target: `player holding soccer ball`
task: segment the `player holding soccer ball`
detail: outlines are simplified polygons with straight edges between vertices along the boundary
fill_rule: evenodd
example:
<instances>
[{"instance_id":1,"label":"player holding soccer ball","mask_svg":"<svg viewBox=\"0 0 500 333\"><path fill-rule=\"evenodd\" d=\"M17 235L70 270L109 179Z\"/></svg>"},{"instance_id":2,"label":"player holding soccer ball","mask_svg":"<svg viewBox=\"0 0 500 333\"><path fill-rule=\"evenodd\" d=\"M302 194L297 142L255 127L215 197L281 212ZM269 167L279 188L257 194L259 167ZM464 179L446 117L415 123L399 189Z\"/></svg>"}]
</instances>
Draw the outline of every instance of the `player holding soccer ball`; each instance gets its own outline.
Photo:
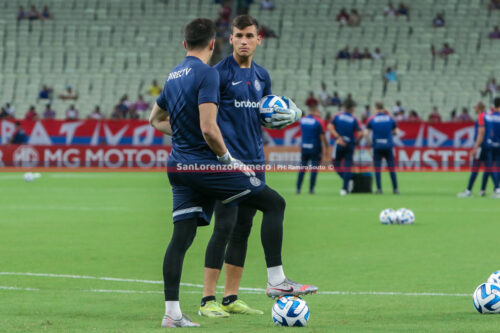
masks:
<instances>
[{"instance_id":1,"label":"player holding soccer ball","mask_svg":"<svg viewBox=\"0 0 500 333\"><path fill-rule=\"evenodd\" d=\"M385 111L382 103L378 102L375 106L376 114L369 118L365 135L368 142L372 142L376 183L377 189L376 194L382 194L381 177L381 171L382 159L386 160L390 173L394 194L400 194L398 187L395 169L395 161L393 151L393 135L396 135L398 130L394 119Z\"/></svg>"},{"instance_id":2,"label":"player holding soccer ball","mask_svg":"<svg viewBox=\"0 0 500 333\"><path fill-rule=\"evenodd\" d=\"M220 77L220 94L221 98L218 116L218 123L229 150L233 155L244 163L257 169L256 180L263 184L265 183L264 165L265 161L263 147L259 109L259 102L263 96L271 95L271 82L268 71L251 60L257 47L261 42L261 38L258 34L258 22L250 15L240 15L233 20L230 41L233 47L233 53L215 65ZM227 317L230 313L263 314L263 312L252 308L237 298L246 255L248 238L251 230L256 207L244 205L229 207L217 202L215 206L215 221L214 230L206 250L204 288L199 314L213 318ZM268 269L268 285L267 294L274 297L285 293L302 294L317 291L316 287L297 283L285 278L281 264L281 257L274 257L266 251L266 261ZM284 98L290 109L276 108L271 122L272 128L281 128L289 125L300 118L301 112L291 100ZM283 216L275 216L274 224L276 228L273 232L267 225L272 221L263 221L261 233L263 247L275 240L274 246L281 251ZM226 273L224 296L221 304L216 301L216 286L224 260ZM284 205L284 199L273 191L277 195Z\"/></svg>"},{"instance_id":3,"label":"player holding soccer ball","mask_svg":"<svg viewBox=\"0 0 500 333\"><path fill-rule=\"evenodd\" d=\"M232 157L225 145L217 120L217 107L220 103L219 88L219 76L216 70L206 65L213 54L215 39L215 24L209 19L195 19L186 26L184 46L188 52L186 58L169 73L161 95L157 99L150 116L151 125L164 133L172 136L172 150L167 163L167 171L173 194L173 234L164 257L163 270L165 298L165 314L162 321L161 327L195 327L200 325L193 322L181 312L179 301L179 289L182 269L185 253L192 243L196 234L197 227L209 224L216 198L226 205L241 205L262 211L263 217L261 234L268 270L270 284L279 279L278 290L272 290L277 294L302 292L307 286L290 282L284 275L281 263L281 251L285 202L281 196L255 177L255 173L240 161ZM223 172L189 171L201 166L206 170L210 170L214 167L221 169L224 165L230 167L234 172Z\"/></svg>"}]
</instances>

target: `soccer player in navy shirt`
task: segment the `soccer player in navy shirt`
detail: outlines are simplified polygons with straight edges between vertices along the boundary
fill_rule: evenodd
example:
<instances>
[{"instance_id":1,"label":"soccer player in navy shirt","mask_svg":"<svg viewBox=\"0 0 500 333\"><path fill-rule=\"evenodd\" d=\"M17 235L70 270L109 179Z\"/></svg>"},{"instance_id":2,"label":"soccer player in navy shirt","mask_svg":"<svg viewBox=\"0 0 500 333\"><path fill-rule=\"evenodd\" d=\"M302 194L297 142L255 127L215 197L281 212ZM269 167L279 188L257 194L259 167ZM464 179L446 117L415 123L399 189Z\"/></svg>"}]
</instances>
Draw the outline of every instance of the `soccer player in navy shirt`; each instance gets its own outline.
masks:
<instances>
[{"instance_id":1,"label":"soccer player in navy shirt","mask_svg":"<svg viewBox=\"0 0 500 333\"><path fill-rule=\"evenodd\" d=\"M366 137L367 141L372 143L376 183L377 189L376 194L382 194L381 177L381 171L382 159L386 160L390 173L394 194L400 194L398 187L395 169L395 161L393 151L393 135L397 134L398 129L395 121L384 108L382 103L378 102L375 106L375 115L369 118L366 131Z\"/></svg>"},{"instance_id":2,"label":"soccer player in navy shirt","mask_svg":"<svg viewBox=\"0 0 500 333\"><path fill-rule=\"evenodd\" d=\"M489 149L485 135L485 117L486 113L484 104L481 102L476 105L475 110L478 117L475 123L474 130L474 137L475 143L471 153L473 161L472 166L472 171L469 178L467 189L463 192L458 193L458 197L472 197L472 188L477 177L480 168L483 163L486 167L489 153ZM488 176L491 175L490 170L485 170L483 174L480 193L479 196L485 196Z\"/></svg>"},{"instance_id":3,"label":"soccer player in navy shirt","mask_svg":"<svg viewBox=\"0 0 500 333\"><path fill-rule=\"evenodd\" d=\"M309 193L313 195L317 176L317 168L319 167L323 153L326 153L328 145L325 134L325 126L323 121L320 117L321 115L317 106L312 106L308 115L300 119L301 133L302 140L301 145L301 168L298 175L297 184L297 194L300 194L301 188L305 173L305 169L310 163L311 169Z\"/></svg>"},{"instance_id":4,"label":"soccer player in navy shirt","mask_svg":"<svg viewBox=\"0 0 500 333\"><path fill-rule=\"evenodd\" d=\"M487 144L489 150L487 166L491 168L492 176L494 184L495 191L493 195L494 198L500 198L500 97L496 97L494 100L494 107L491 112L485 115L485 132Z\"/></svg>"},{"instance_id":5,"label":"soccer player in navy shirt","mask_svg":"<svg viewBox=\"0 0 500 333\"><path fill-rule=\"evenodd\" d=\"M354 102L348 99L344 104L344 111L337 113L328 125L328 129L336 141L336 145L334 151L334 157L333 164L337 172L343 181L343 186L340 192L340 196L345 196L348 192L348 186L352 176L353 156L356 143L360 136L361 126L360 122L353 114L355 106Z\"/></svg>"},{"instance_id":6,"label":"soccer player in navy shirt","mask_svg":"<svg viewBox=\"0 0 500 333\"><path fill-rule=\"evenodd\" d=\"M264 165L265 161L259 111L259 102L262 97L271 94L271 81L267 70L252 61L257 46L261 44L261 38L258 34L258 22L250 15L241 15L234 18L231 28L230 42L233 47L233 52L214 67L220 75L220 103L218 117L218 124L231 154L255 169L258 180L265 184ZM247 243L256 209L243 205L228 207L217 201L215 207L215 221L214 230L206 251L204 277L204 289L199 314L213 318L227 317L230 313L263 314L260 310L253 309L237 297L247 250ZM275 291L272 287L287 289L291 288L282 272L281 266L268 268L269 287L267 293L272 296ZM226 273L224 296L221 305L215 298L216 285L224 262ZM292 287L298 290L303 287L304 294L314 290L314 286L300 286L296 285ZM284 125L292 123L296 118L282 121Z\"/></svg>"},{"instance_id":7,"label":"soccer player in navy shirt","mask_svg":"<svg viewBox=\"0 0 500 333\"><path fill-rule=\"evenodd\" d=\"M215 24L209 19L195 19L186 26L184 46L187 50L187 57L169 73L162 92L155 104L150 116L151 125L164 133L172 136L172 150L167 163L167 171L173 194L173 234L164 257L163 268L165 303L165 314L162 321L161 327L194 327L200 325L193 322L181 312L179 301L179 289L182 269L185 253L192 243L196 234L197 227L209 224L212 216L215 199L220 199L224 205L244 205L262 211L263 215L261 235L268 271L275 275L283 274L281 255L285 201L281 196L255 177L255 173L240 161L232 157L225 144L217 120L217 107L219 103L219 76L216 70L206 65L213 53L215 41ZM293 294L301 292L293 284L289 290L278 290L280 294L289 293Z\"/></svg>"}]
</instances>

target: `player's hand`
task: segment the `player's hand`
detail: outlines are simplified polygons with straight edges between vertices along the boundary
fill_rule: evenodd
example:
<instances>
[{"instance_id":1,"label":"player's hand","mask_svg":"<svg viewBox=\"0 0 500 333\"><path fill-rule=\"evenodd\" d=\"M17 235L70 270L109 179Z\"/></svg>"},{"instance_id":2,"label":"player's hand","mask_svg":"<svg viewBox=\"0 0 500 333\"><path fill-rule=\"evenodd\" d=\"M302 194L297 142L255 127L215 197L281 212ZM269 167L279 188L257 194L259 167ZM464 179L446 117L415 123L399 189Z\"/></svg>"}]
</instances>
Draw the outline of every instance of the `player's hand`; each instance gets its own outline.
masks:
<instances>
[{"instance_id":1,"label":"player's hand","mask_svg":"<svg viewBox=\"0 0 500 333\"><path fill-rule=\"evenodd\" d=\"M272 118L272 127L277 129L281 129L299 120L302 116L302 112L290 98L283 96L282 95L282 99L287 103L288 107L289 108L285 108L277 106L274 107L274 111Z\"/></svg>"},{"instance_id":2,"label":"player's hand","mask_svg":"<svg viewBox=\"0 0 500 333\"><path fill-rule=\"evenodd\" d=\"M218 161L223 164L228 165L230 165L233 169L238 170L242 172L247 176L249 177L253 177L255 176L255 172L242 162L240 160L233 158L229 152L228 150L224 155L220 156L217 156Z\"/></svg>"},{"instance_id":3,"label":"player's hand","mask_svg":"<svg viewBox=\"0 0 500 333\"><path fill-rule=\"evenodd\" d=\"M471 155L473 159L477 159L477 157L478 147L474 147L471 151Z\"/></svg>"},{"instance_id":4,"label":"player's hand","mask_svg":"<svg viewBox=\"0 0 500 333\"><path fill-rule=\"evenodd\" d=\"M339 136L337 139L337 144L338 144L345 147L346 146L347 146L346 142L344 141L342 137Z\"/></svg>"}]
</instances>

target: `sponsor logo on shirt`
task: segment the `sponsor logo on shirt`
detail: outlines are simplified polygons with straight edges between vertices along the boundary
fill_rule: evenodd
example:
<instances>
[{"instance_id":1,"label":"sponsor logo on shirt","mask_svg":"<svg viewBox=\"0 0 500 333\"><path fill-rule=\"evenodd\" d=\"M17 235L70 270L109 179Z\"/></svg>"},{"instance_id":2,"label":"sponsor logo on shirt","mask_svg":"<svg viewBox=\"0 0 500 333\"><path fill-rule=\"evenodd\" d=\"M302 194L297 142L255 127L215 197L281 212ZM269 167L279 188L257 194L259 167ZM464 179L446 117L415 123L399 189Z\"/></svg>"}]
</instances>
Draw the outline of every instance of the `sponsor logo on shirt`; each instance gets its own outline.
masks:
<instances>
[{"instance_id":1,"label":"sponsor logo on shirt","mask_svg":"<svg viewBox=\"0 0 500 333\"><path fill-rule=\"evenodd\" d=\"M257 108L261 105L260 104L259 102L249 101L251 100L242 101L234 100L234 107L239 108Z\"/></svg>"},{"instance_id":2,"label":"sponsor logo on shirt","mask_svg":"<svg viewBox=\"0 0 500 333\"><path fill-rule=\"evenodd\" d=\"M236 82L232 81L232 86L238 85L238 84L242 82L243 81L238 81Z\"/></svg>"},{"instance_id":3,"label":"sponsor logo on shirt","mask_svg":"<svg viewBox=\"0 0 500 333\"><path fill-rule=\"evenodd\" d=\"M168 75L167 81L174 79L175 79L179 78L183 76L187 76L191 70L191 68L184 68L178 71L172 72Z\"/></svg>"}]
</instances>

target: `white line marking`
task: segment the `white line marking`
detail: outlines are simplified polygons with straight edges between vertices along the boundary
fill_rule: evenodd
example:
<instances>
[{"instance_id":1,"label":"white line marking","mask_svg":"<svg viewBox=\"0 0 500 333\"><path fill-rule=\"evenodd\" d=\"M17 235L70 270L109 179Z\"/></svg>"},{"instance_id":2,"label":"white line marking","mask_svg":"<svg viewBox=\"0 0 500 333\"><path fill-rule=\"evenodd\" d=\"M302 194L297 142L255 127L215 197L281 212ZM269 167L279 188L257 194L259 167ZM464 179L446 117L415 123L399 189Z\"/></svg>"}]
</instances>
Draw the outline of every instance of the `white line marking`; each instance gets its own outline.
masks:
<instances>
[{"instance_id":1,"label":"white line marking","mask_svg":"<svg viewBox=\"0 0 500 333\"><path fill-rule=\"evenodd\" d=\"M0 286L0 290L14 290L31 291L39 291L39 289L35 288L23 288L7 286Z\"/></svg>"},{"instance_id":2,"label":"white line marking","mask_svg":"<svg viewBox=\"0 0 500 333\"><path fill-rule=\"evenodd\" d=\"M458 293L447 293L425 292L404 292L382 291L319 291L318 295L371 295L394 296L430 296L453 297L471 297L472 294ZM163 284L163 281L132 279L123 278L103 277L76 275L52 274L46 273L0 272L0 275L11 276L31 276L40 277L61 278L84 279L101 280L105 281L138 283L151 284ZM93 289L87 291L96 292L106 292L129 293L163 293L159 291L151 291L117 290L111 290L107 291L103 289ZM240 287L240 291L249 294L257 294L265 292L265 289L257 288ZM181 283L181 286L188 287L203 288L202 284ZM181 291L184 293L199 293L196 291ZM223 289L223 286L217 286L218 289Z\"/></svg>"}]
</instances>

